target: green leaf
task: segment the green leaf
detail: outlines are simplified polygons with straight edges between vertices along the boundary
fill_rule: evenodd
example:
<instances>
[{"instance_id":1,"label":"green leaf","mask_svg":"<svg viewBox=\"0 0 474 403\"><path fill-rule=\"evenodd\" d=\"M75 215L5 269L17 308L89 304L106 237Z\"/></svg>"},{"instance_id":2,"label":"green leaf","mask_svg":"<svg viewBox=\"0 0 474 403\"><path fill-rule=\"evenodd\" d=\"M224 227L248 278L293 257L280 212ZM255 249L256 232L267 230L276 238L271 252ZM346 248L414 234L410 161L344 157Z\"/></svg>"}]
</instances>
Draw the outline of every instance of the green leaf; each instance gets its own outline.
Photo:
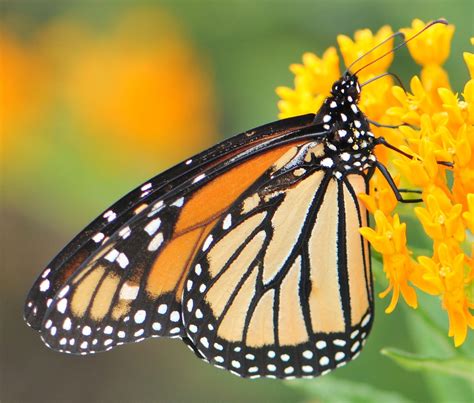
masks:
<instances>
[{"instance_id":1,"label":"green leaf","mask_svg":"<svg viewBox=\"0 0 474 403\"><path fill-rule=\"evenodd\" d=\"M403 367L409 370L427 370L462 378L474 383L474 363L472 359L457 356L448 358L433 358L414 354L393 348L386 348L381 351L382 354L387 356Z\"/></svg>"},{"instance_id":2,"label":"green leaf","mask_svg":"<svg viewBox=\"0 0 474 403\"><path fill-rule=\"evenodd\" d=\"M323 377L310 382L306 381L287 381L289 386L295 387L304 392L311 401L315 400L327 403L378 403L382 402L387 403L407 403L411 401L399 394L394 392L377 389L368 384L361 383L343 380L333 377Z\"/></svg>"}]
</instances>

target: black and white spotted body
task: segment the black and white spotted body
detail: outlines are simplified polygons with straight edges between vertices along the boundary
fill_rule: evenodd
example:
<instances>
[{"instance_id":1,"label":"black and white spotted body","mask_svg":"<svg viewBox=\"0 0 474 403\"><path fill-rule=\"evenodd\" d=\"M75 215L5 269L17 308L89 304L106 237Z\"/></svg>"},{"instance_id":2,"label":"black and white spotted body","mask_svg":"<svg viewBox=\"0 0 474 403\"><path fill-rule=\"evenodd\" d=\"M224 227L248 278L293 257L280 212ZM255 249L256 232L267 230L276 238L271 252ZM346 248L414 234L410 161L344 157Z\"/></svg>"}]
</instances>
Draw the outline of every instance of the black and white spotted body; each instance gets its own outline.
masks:
<instances>
[{"instance_id":1,"label":"black and white spotted body","mask_svg":"<svg viewBox=\"0 0 474 403\"><path fill-rule=\"evenodd\" d=\"M361 90L357 76L347 73L334 84L331 91L331 96L326 99L315 118L315 124L321 124L329 132L324 141L325 151L319 161L324 168L332 168L334 176L339 179L350 173L362 172L372 167L376 160L373 151L375 144L375 138L370 129L369 123L364 115L360 110L358 106Z\"/></svg>"}]
</instances>

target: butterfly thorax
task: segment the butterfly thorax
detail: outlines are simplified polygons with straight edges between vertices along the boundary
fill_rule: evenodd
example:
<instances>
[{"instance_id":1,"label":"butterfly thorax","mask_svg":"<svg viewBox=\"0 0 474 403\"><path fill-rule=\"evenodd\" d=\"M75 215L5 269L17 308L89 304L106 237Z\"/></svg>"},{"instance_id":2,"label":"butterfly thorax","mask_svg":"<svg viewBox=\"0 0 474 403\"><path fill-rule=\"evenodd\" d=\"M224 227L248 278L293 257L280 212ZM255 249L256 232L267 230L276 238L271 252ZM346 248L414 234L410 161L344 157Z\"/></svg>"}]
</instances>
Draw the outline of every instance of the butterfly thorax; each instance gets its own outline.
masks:
<instances>
[{"instance_id":1,"label":"butterfly thorax","mask_svg":"<svg viewBox=\"0 0 474 403\"><path fill-rule=\"evenodd\" d=\"M347 73L334 83L329 97L324 102L316 116L315 123L321 124L328 133L325 137L323 158L319 161L322 167L334 169L334 177L341 178L345 174L356 171L360 172L372 167L376 160L373 151L375 138L370 129L369 122L358 106L361 90L356 76L349 73Z\"/></svg>"}]
</instances>

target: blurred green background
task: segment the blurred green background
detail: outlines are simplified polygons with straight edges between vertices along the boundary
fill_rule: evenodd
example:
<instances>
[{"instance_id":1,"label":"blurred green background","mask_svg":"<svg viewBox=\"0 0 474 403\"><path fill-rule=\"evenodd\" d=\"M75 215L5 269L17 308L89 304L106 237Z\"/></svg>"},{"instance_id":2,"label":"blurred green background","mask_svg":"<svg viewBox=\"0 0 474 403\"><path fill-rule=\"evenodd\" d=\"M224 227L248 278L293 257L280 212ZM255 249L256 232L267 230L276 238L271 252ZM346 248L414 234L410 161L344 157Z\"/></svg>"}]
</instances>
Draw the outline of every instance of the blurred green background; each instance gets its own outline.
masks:
<instances>
[{"instance_id":1,"label":"blurred green background","mask_svg":"<svg viewBox=\"0 0 474 403\"><path fill-rule=\"evenodd\" d=\"M90 357L71 357L48 350L22 319L23 299L40 270L83 226L128 190L160 171L230 135L277 119L275 87L293 82L287 67L307 51L320 52L336 43L337 33L352 35L356 29L369 28L375 30L387 23L394 29L410 25L412 18L428 20L445 16L456 28L451 57L446 65L454 89L460 91L469 76L462 60L462 51L469 50L474 20L471 1L243 1L87 1L75 2L2 0L0 35L0 92L2 201L1 236L1 375L0 396L1 402L154 402L282 402L305 401L340 402L470 401L473 388L453 377L406 371L379 353L386 346L432 355L450 352L448 336L433 337L418 316L401 305L392 316L384 315L385 300L379 305L373 333L360 359L326 377L312 381L285 382L269 380L246 381L202 363L177 340L151 340ZM392 69L406 81L419 70L403 49L397 53ZM447 330L446 317L436 305L436 320Z\"/></svg>"}]
</instances>

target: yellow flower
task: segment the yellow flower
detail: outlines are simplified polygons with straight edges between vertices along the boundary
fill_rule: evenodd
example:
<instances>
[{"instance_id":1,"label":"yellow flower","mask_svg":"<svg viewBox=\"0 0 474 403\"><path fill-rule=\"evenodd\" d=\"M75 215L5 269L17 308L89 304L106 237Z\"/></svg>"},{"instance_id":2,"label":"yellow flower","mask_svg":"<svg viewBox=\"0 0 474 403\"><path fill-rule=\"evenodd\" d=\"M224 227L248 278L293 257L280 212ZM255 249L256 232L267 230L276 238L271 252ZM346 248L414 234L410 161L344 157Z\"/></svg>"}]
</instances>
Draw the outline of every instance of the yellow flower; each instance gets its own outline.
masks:
<instances>
[{"instance_id":1,"label":"yellow flower","mask_svg":"<svg viewBox=\"0 0 474 403\"><path fill-rule=\"evenodd\" d=\"M452 205L450 200L440 189L436 194L432 193L428 194L427 199L427 208L415 207L415 213L422 224L425 231L432 239L441 241L445 239L454 238L457 242L462 242L465 237L465 231L461 216L462 208L461 204Z\"/></svg>"},{"instance_id":2,"label":"yellow flower","mask_svg":"<svg viewBox=\"0 0 474 403\"><path fill-rule=\"evenodd\" d=\"M448 25L438 24L431 27L425 32L414 39L407 44L410 54L417 63L423 66L431 64L440 65L444 63L449 56L451 40L455 29L453 25ZM413 20L411 28L405 28L400 30L408 38L414 35L423 29L427 24L419 19Z\"/></svg>"},{"instance_id":3,"label":"yellow flower","mask_svg":"<svg viewBox=\"0 0 474 403\"><path fill-rule=\"evenodd\" d=\"M382 211L385 215L389 215L395 208L397 204L397 201L392 189L391 189L383 175L375 173L369 184L370 189L368 194L363 194L365 193L358 194L358 198L362 201L370 213L374 214L376 210ZM399 182L398 178L393 179L397 185Z\"/></svg>"},{"instance_id":4,"label":"yellow flower","mask_svg":"<svg viewBox=\"0 0 474 403\"><path fill-rule=\"evenodd\" d=\"M279 117L283 118L310 113L313 113L319 109L325 98L329 95L332 85L340 76L339 65L339 58L335 48L329 48L320 58L313 54L308 52L303 55L303 64L294 64L290 66L290 70L295 74L295 89L291 89L287 87L279 87L275 90L281 99L278 103L280 112Z\"/></svg>"},{"instance_id":5,"label":"yellow flower","mask_svg":"<svg viewBox=\"0 0 474 403\"><path fill-rule=\"evenodd\" d=\"M467 226L473 235L474 235L474 193L471 193L467 195L467 197L468 211L464 212L463 215L464 220L465 218L466 224Z\"/></svg>"},{"instance_id":6,"label":"yellow flower","mask_svg":"<svg viewBox=\"0 0 474 403\"><path fill-rule=\"evenodd\" d=\"M387 114L390 116L396 117L401 122L416 126L420 125L421 116L426 113L430 113L434 110L438 110L437 99L436 102L431 98L429 93L425 88L420 78L416 76L411 79L410 84L411 94L406 92L400 87L395 86L392 89L393 96L398 100L399 106L388 107Z\"/></svg>"},{"instance_id":7,"label":"yellow flower","mask_svg":"<svg viewBox=\"0 0 474 403\"><path fill-rule=\"evenodd\" d=\"M421 188L426 187L434 183L439 167L438 167L433 144L429 139L424 138L419 141L419 154L414 154L413 150L404 146L400 146L401 150L415 156L414 158L407 161L406 157L404 158L399 157L393 160L393 164L397 167L400 173L405 177L414 185Z\"/></svg>"},{"instance_id":8,"label":"yellow flower","mask_svg":"<svg viewBox=\"0 0 474 403\"><path fill-rule=\"evenodd\" d=\"M471 78L474 78L474 55L473 53L465 52L463 54L465 62L468 68L470 75ZM471 39L471 44L474 45L474 37L472 38Z\"/></svg>"},{"instance_id":9,"label":"yellow flower","mask_svg":"<svg viewBox=\"0 0 474 403\"><path fill-rule=\"evenodd\" d=\"M465 255L462 253L452 253L449 249L447 244L442 243L438 246L436 258L429 258L421 255L418 259L420 266L421 277L423 281L419 283L420 288L429 294L442 296L442 307L447 311L449 319L449 336L454 337L454 342L456 347L461 345L465 340L467 336L467 327L474 328L474 317L470 312L474 305L469 302L465 290L466 283L465 268Z\"/></svg>"},{"instance_id":10,"label":"yellow flower","mask_svg":"<svg viewBox=\"0 0 474 403\"><path fill-rule=\"evenodd\" d=\"M406 224L400 222L399 216L396 213L392 218L388 217L380 210L376 210L374 214L376 225L376 231L369 227L364 227L360 229L360 233L369 241L374 249L383 255L384 270L389 281L389 287L379 295L384 298L391 291L393 292L390 304L385 311L388 313L392 312L398 301L400 293L409 306L413 307L417 307L417 301L416 294L413 288L408 284L411 273L414 268L414 264L411 259L410 254L406 246Z\"/></svg>"},{"instance_id":11,"label":"yellow flower","mask_svg":"<svg viewBox=\"0 0 474 403\"><path fill-rule=\"evenodd\" d=\"M442 306L448 313L450 324L449 335L454 337L455 345L459 345L466 339L466 326L473 321L464 291L473 285L474 270L464 270L465 266L474 267L474 259L463 252L471 248L467 244L473 237L465 233L474 228L474 56L470 53L463 54L472 78L465 84L462 96L451 90L448 73L441 67L449 55L454 26L437 24L431 27L408 44L411 55L422 68L421 72L410 80L410 93L394 85L391 77L385 77L364 86L359 103L360 108L370 119L389 124L407 123L414 127L401 126L397 129L373 128L374 134L383 136L392 144L413 157L407 158L382 147L376 148L377 159L386 165L397 182L420 189L424 205L417 206L413 211L433 245L433 258L420 257L418 264L412 257L406 239L407 227L394 212L397 204L395 196L381 175L376 174L371 178L369 195L357 195L375 219L375 229L361 227L360 232L382 256L388 286L380 296L384 297L392 292L391 301L385 312L393 311L401 294L409 306L417 307L415 287L427 293L442 296ZM283 99L279 104L281 115L315 112L327 94L329 72L324 70L324 89L317 88L306 67L291 68L295 75L295 88L277 91ZM337 38L346 66L393 33L389 27L384 27L374 36L368 29L356 32L354 41L344 35ZM392 54L357 74L362 83L377 74L381 74L390 66ZM373 52L365 56L351 68L352 73L392 48L391 40ZM411 27L402 30L408 38L422 30L426 24L419 20L414 20ZM440 276L448 268L456 275ZM445 253L447 247L452 255ZM340 73L336 67L333 73ZM410 212L406 206L404 213Z\"/></svg>"},{"instance_id":12,"label":"yellow flower","mask_svg":"<svg viewBox=\"0 0 474 403\"><path fill-rule=\"evenodd\" d=\"M349 66L360 57L389 37L393 34L392 28L387 25L381 28L375 35L368 29L356 31L353 41L350 37L343 35L339 35L337 39L339 47L344 59L345 65ZM355 63L351 70L353 72L375 60L391 50L393 46L393 39L368 54L359 61ZM393 61L393 54L388 54L386 57L366 68L361 71L359 77L367 77L381 74L386 71Z\"/></svg>"}]
</instances>

